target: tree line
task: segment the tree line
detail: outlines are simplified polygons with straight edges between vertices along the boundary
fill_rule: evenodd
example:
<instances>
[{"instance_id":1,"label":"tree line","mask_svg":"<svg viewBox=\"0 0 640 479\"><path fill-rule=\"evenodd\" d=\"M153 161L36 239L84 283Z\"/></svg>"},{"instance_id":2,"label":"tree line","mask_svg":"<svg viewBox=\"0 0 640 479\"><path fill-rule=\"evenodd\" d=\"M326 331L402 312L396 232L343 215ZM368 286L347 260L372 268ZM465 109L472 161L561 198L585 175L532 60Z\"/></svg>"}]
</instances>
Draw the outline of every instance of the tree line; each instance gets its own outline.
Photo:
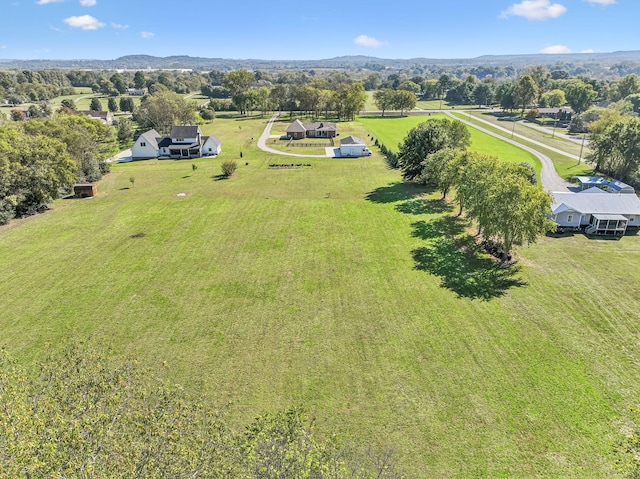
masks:
<instances>
[{"instance_id":1,"label":"tree line","mask_svg":"<svg viewBox=\"0 0 640 479\"><path fill-rule=\"evenodd\" d=\"M0 127L0 224L7 224L12 218L27 216L44 210L49 202L68 192L76 181L98 181L109 169L109 164L104 160L118 149L112 128L102 123L86 117L60 112L49 118L40 118L25 122L7 124Z\"/></svg>"},{"instance_id":2,"label":"tree line","mask_svg":"<svg viewBox=\"0 0 640 479\"><path fill-rule=\"evenodd\" d=\"M463 213L478 226L478 234L499 244L508 254L514 245L535 242L538 237L554 229L556 224L548 218L551 200L547 193L537 184L535 172L531 165L505 163L492 156L466 151L471 137L466 126L457 120L443 119L434 119L425 122L412 129L400 145L398 155L398 165L405 180L423 183L439 189L443 194L444 199L451 189L460 209L458 215Z\"/></svg>"}]
</instances>

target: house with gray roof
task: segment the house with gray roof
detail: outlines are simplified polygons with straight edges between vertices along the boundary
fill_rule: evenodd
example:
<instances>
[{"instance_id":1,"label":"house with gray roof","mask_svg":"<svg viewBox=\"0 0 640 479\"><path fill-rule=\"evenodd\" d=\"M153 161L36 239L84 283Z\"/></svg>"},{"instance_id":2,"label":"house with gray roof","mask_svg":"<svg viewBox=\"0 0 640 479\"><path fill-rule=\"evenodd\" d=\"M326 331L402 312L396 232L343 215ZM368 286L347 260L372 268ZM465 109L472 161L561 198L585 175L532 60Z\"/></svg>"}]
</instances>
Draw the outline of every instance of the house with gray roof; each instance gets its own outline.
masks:
<instances>
[{"instance_id":1,"label":"house with gray roof","mask_svg":"<svg viewBox=\"0 0 640 479\"><path fill-rule=\"evenodd\" d=\"M640 199L634 194L608 193L596 187L576 193L568 192L551 192L552 202L551 206L552 218L558 225L559 229L585 229L586 234L600 234L623 235L628 227L640 228Z\"/></svg>"},{"instance_id":2,"label":"house with gray roof","mask_svg":"<svg viewBox=\"0 0 640 479\"><path fill-rule=\"evenodd\" d=\"M169 135L161 137L155 130L150 130L140 135L135 141L132 151L132 159L161 158L186 159L218 155L221 151L221 142L215 135L203 136L201 129L197 126L173 126Z\"/></svg>"},{"instance_id":3,"label":"house with gray roof","mask_svg":"<svg viewBox=\"0 0 640 479\"><path fill-rule=\"evenodd\" d=\"M288 136L293 139L316 138L335 138L337 131L336 123L332 122L316 122L304 123L297 119L288 126L286 131Z\"/></svg>"}]
</instances>

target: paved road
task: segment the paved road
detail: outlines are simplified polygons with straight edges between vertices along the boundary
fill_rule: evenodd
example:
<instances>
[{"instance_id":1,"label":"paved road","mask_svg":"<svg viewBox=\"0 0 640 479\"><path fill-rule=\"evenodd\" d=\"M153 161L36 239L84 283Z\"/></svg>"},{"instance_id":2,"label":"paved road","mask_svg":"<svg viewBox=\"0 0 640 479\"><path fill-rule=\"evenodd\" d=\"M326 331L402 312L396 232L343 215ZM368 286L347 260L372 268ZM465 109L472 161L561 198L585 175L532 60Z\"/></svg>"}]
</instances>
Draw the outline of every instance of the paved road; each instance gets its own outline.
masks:
<instances>
[{"instance_id":1,"label":"paved road","mask_svg":"<svg viewBox=\"0 0 640 479\"><path fill-rule=\"evenodd\" d=\"M258 148L259 148L263 151L274 154L285 156L304 158L326 158L330 155L325 154L323 155L297 154L284 152L268 147L266 143L268 139L273 138L279 138L279 136L271 136L271 129L274 122L278 117L280 113L276 113L276 114L272 116L257 143Z\"/></svg>"},{"instance_id":2,"label":"paved road","mask_svg":"<svg viewBox=\"0 0 640 479\"><path fill-rule=\"evenodd\" d=\"M467 125L477 129L482 132L518 147L535 155L541 162L542 166L540 174L541 182L544 189L548 191L567 191L570 187L575 186L561 178L556 172L552 160L547 156L534 149L511 139L506 138L482 127L475 123L455 117L451 112L444 112L448 115L462 122ZM547 148L554 150L554 148L550 148L544 144L527 139L527 141L538 144Z\"/></svg>"}]
</instances>

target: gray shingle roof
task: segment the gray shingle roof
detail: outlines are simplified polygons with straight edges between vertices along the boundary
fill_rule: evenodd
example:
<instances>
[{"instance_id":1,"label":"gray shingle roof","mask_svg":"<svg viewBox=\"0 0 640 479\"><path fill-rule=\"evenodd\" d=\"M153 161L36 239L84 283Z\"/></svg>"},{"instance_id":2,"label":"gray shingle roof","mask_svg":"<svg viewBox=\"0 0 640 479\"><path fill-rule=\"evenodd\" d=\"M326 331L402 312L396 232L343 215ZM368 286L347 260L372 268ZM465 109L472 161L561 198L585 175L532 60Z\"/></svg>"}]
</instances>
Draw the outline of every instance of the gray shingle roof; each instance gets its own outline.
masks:
<instances>
[{"instance_id":1,"label":"gray shingle roof","mask_svg":"<svg viewBox=\"0 0 640 479\"><path fill-rule=\"evenodd\" d=\"M160 138L161 138L159 134L155 129L152 129L148 131L141 134L139 138L143 138L145 142L156 149L158 149L158 142Z\"/></svg>"},{"instance_id":2,"label":"gray shingle roof","mask_svg":"<svg viewBox=\"0 0 640 479\"><path fill-rule=\"evenodd\" d=\"M196 138L198 134L199 130L199 126L192 126L189 125L185 126L173 126L171 130L170 137L173 138Z\"/></svg>"},{"instance_id":3,"label":"gray shingle roof","mask_svg":"<svg viewBox=\"0 0 640 479\"><path fill-rule=\"evenodd\" d=\"M340 144L343 145L365 145L365 142L361 139L357 137L353 136L350 136L343 138L340 140Z\"/></svg>"},{"instance_id":4,"label":"gray shingle roof","mask_svg":"<svg viewBox=\"0 0 640 479\"><path fill-rule=\"evenodd\" d=\"M287 133L292 132L305 132L308 130L307 129L302 122L298 119L295 119L287 128Z\"/></svg>"}]
</instances>

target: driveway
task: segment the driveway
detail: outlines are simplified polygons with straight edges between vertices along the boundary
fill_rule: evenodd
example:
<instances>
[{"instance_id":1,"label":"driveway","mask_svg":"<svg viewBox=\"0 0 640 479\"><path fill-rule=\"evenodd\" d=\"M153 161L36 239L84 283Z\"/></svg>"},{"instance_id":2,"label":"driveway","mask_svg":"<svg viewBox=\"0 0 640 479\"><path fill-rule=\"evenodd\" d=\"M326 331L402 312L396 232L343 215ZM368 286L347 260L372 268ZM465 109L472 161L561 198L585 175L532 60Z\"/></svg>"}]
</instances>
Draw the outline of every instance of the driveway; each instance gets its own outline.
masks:
<instances>
[{"instance_id":1,"label":"driveway","mask_svg":"<svg viewBox=\"0 0 640 479\"><path fill-rule=\"evenodd\" d=\"M329 152L323 155L297 154L292 153L284 152L271 148L267 146L267 141L271 138L279 138L279 136L271 135L271 131L273 124L278 117L280 113L276 113L276 114L272 116L257 143L257 147L266 152L278 155L293 157L304 158L325 158L330 157Z\"/></svg>"},{"instance_id":2,"label":"driveway","mask_svg":"<svg viewBox=\"0 0 640 479\"><path fill-rule=\"evenodd\" d=\"M467 125L494 137L518 147L535 155L541 162L542 167L540 174L541 182L544 189L548 191L569 191L573 185L562 178L558 175L551 159L547 156L534 149L511 139L506 138L469 121L455 116L450 112L445 112L451 117ZM538 144L551 150L557 151L571 157L575 157L575 155L570 155L535 141L527 139L528 142ZM509 133L512 132L500 127L498 128ZM525 139L527 138L516 134L513 136L518 136Z\"/></svg>"},{"instance_id":3,"label":"driveway","mask_svg":"<svg viewBox=\"0 0 640 479\"><path fill-rule=\"evenodd\" d=\"M121 163L128 162L132 161L132 151L131 149L128 149L121 151L111 158L110 158L105 161L110 162L116 162Z\"/></svg>"}]
</instances>

